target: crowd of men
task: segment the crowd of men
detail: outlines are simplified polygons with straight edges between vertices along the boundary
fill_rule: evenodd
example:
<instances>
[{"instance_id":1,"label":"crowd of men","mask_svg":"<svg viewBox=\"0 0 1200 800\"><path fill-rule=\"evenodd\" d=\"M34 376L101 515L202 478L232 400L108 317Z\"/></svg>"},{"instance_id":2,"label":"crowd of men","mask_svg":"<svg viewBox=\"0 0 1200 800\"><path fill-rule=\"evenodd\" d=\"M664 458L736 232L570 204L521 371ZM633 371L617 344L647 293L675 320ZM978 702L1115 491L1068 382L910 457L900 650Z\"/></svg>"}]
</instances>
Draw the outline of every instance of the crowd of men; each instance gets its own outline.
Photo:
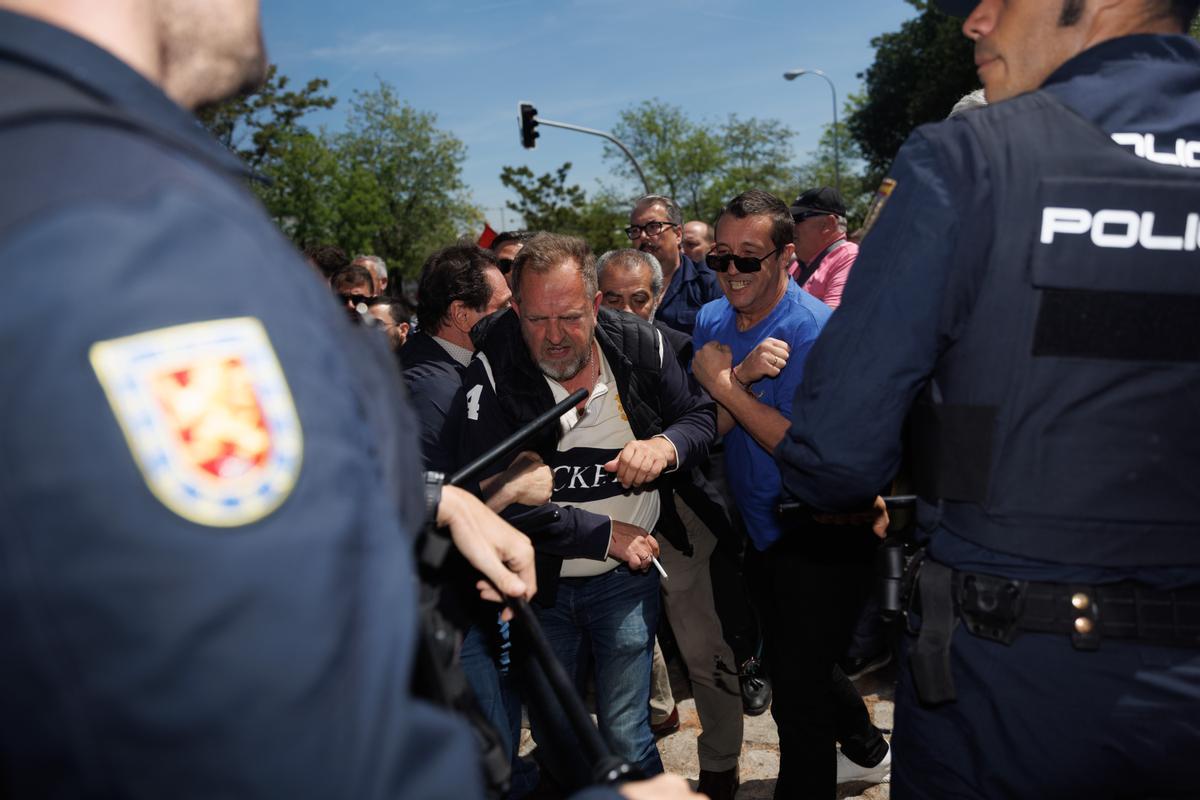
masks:
<instances>
[{"instance_id":1,"label":"crowd of men","mask_svg":"<svg viewBox=\"0 0 1200 800\"><path fill-rule=\"evenodd\" d=\"M379 258L316 245L300 256L245 188L250 172L187 114L261 82L266 64L253 0L144 0L106 5L63 0L0 0L0 263L16 265L0 301L0 444L9 466L0 491L0 615L7 637L0 670L0 783L12 797L518 797L549 780L580 800L687 798L692 788L664 771L653 737L679 724L655 671L656 635L670 626L697 699L701 791L715 799L735 796L744 715L771 710L780 732L776 797L830 797L840 779L893 780L894 797L1193 797L1200 730L1200 549L1197 545L1200 248L1200 45L1188 36L1198 0L936 0L963 20L989 105L964 97L951 121L918 128L897 155L858 252L837 190L813 186L791 203L748 186L711 221L685 221L673 199L649 194L631 205L627 248L595 256L586 241L549 232L506 232L485 248L453 243L427 258L412 310ZM894 739L885 741L842 666L875 661L873 647L846 652L871 587L870 559L889 524L884 499L907 441L922 547L889 575L888 610L902 612ZM592 698L604 741L640 778L615 786L587 726L546 693L546 666ZM439 480L569 397L569 410L460 487ZM518 729L527 712L539 763L518 758ZM531 599L538 625L512 625ZM786 494L804 513L779 515ZM539 629L550 652L530 656Z\"/></svg>"},{"instance_id":2,"label":"crowd of men","mask_svg":"<svg viewBox=\"0 0 1200 800\"><path fill-rule=\"evenodd\" d=\"M784 436L808 351L837 304L858 249L847 237L847 210L836 188L817 186L791 204L753 189L730 201L712 224L685 220L672 198L650 194L633 202L626 231L631 247L594 255L587 241L546 232L501 232L486 248L460 241L430 255L419 274L413 329L388 328L420 426L424 468L448 475L580 388L588 396L553 428L511 453L478 483L486 504L531 538L536 554L538 592L533 605L557 657L583 690L591 689L601 731L619 756L647 775L663 772L655 740L680 725L656 636L664 615L690 681L699 719L700 791L717 800L735 796L745 715L772 711L780 732L780 796L828 796L837 781L886 779L889 748L839 665L872 586L871 557L887 521L838 520L809 526L831 546L815 548L785 539L776 508L783 492L772 452ZM493 607L483 603L469 613L460 657L478 705L502 739L512 765L512 796L518 798L538 785L539 766L518 756L525 662ZM384 293L386 271L376 256L349 257L330 245L305 251L354 320L373 327L405 305ZM562 788L578 788L591 777L560 709L525 703L542 769ZM834 610L811 625L799 624L791 609L806 596Z\"/></svg>"}]
</instances>

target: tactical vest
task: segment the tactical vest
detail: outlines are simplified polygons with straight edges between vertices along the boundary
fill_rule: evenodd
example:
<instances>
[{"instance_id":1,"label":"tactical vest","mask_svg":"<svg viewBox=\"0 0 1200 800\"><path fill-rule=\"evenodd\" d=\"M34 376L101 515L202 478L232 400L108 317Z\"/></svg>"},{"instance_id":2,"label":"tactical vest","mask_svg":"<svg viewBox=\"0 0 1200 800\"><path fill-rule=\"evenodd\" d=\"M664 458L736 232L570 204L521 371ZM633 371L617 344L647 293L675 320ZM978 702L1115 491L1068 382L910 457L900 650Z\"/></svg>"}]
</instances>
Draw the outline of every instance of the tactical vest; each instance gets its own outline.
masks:
<instances>
[{"instance_id":1,"label":"tactical vest","mask_svg":"<svg viewBox=\"0 0 1200 800\"><path fill-rule=\"evenodd\" d=\"M1108 134L1040 91L964 116L984 151L991 176L995 233L986 274L962 336L943 353L913 417L914 468L920 495L938 504L936 526L993 550L1059 563L1112 566L1200 564L1200 229L1200 172L1145 161L1114 143Z\"/></svg>"}]
</instances>

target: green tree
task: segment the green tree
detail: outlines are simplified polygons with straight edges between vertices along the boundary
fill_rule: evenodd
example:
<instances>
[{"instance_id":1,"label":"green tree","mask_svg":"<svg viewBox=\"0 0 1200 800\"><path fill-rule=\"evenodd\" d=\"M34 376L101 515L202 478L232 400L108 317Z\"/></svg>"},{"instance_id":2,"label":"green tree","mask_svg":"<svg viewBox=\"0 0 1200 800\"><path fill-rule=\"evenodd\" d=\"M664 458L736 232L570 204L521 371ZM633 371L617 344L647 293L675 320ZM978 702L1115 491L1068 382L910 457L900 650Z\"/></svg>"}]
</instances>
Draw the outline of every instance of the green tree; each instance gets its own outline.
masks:
<instances>
[{"instance_id":1,"label":"green tree","mask_svg":"<svg viewBox=\"0 0 1200 800\"><path fill-rule=\"evenodd\" d=\"M925 0L906 0L922 13L905 22L897 32L884 34L871 41L876 51L874 63L858 77L864 80L865 94L862 102L847 119L848 131L861 150L869 169L869 182L876 184L882 179L903 143L916 127L927 122L944 119L961 96L979 87L974 65L973 46L961 33L961 21L944 15Z\"/></svg>"},{"instance_id":2,"label":"green tree","mask_svg":"<svg viewBox=\"0 0 1200 800\"><path fill-rule=\"evenodd\" d=\"M566 162L553 172L536 176L528 166L503 166L500 175L500 182L517 194L517 201L508 200L505 205L522 216L526 229L576 235L580 228L580 216L586 201L586 192L576 184L568 184L568 175L572 166L571 162Z\"/></svg>"},{"instance_id":3,"label":"green tree","mask_svg":"<svg viewBox=\"0 0 1200 800\"><path fill-rule=\"evenodd\" d=\"M795 191L795 180L790 141L795 133L778 120L751 118L743 119L732 113L719 128L721 146L724 159L708 188L703 211L695 217L710 221L719 209L731 199L747 189L754 188L766 190L786 199Z\"/></svg>"},{"instance_id":4,"label":"green tree","mask_svg":"<svg viewBox=\"0 0 1200 800\"><path fill-rule=\"evenodd\" d=\"M338 191L336 200L338 241L353 250L368 250L383 257L404 276L415 277L428 253L464 235L479 223L482 215L467 200L461 173L467 150L459 138L437 127L435 114L417 110L401 100L393 87L382 80L376 90L356 92L350 106L345 132L332 138L339 165Z\"/></svg>"},{"instance_id":5,"label":"green tree","mask_svg":"<svg viewBox=\"0 0 1200 800\"><path fill-rule=\"evenodd\" d=\"M680 205L686 215L701 216L706 209L708 188L725 164L721 136L690 119L681 108L654 98L622 112L612 134L630 148L644 171L652 191L669 196ZM638 179L626 156L612 145L605 145L605 159L611 161L614 173L632 181Z\"/></svg>"},{"instance_id":6,"label":"green tree","mask_svg":"<svg viewBox=\"0 0 1200 800\"><path fill-rule=\"evenodd\" d=\"M253 182L251 187L260 198L270 215L289 238L301 245L317 242L338 241L335 232L339 220L335 201L338 191L339 169L337 155L324 137L303 130L280 133L274 144L274 154L261 170L268 183Z\"/></svg>"},{"instance_id":7,"label":"green tree","mask_svg":"<svg viewBox=\"0 0 1200 800\"><path fill-rule=\"evenodd\" d=\"M628 214L634 199L609 189L602 189L591 195L581 210L580 234L591 246L594 252L598 255L609 250L626 248L630 247L630 242L623 229L629 224Z\"/></svg>"},{"instance_id":8,"label":"green tree","mask_svg":"<svg viewBox=\"0 0 1200 800\"><path fill-rule=\"evenodd\" d=\"M613 134L629 146L641 164L653 189L674 199L688 218L711 220L727 200L751 187L787 194L791 187L793 170L789 140L795 133L777 120L730 116L718 123L692 120L682 108L657 100L643 102L622 112ZM631 180L637 177L623 154L615 147L607 146L604 157L611 162L616 175Z\"/></svg>"},{"instance_id":9,"label":"green tree","mask_svg":"<svg viewBox=\"0 0 1200 800\"><path fill-rule=\"evenodd\" d=\"M836 186L836 177L840 172L840 190L847 207L848 227L853 230L860 226L878 185L868 173L867 166L857 142L850 136L844 117L852 114L862 100L861 95L851 95L847 102L843 119L838 126L838 169L835 169L833 124L825 125L817 147L794 173L793 185L800 191L823 186ZM793 199L793 195L784 198L789 201Z\"/></svg>"},{"instance_id":10,"label":"green tree","mask_svg":"<svg viewBox=\"0 0 1200 800\"><path fill-rule=\"evenodd\" d=\"M553 172L536 176L528 166L503 166L500 176L501 183L516 193L517 200L506 201L506 206L522 216L526 228L530 230L555 232L584 238L596 253L628 245L621 230L625 223L630 201L610 191L601 191L590 200L580 186L567 182L572 163L566 162Z\"/></svg>"},{"instance_id":11,"label":"green tree","mask_svg":"<svg viewBox=\"0 0 1200 800\"><path fill-rule=\"evenodd\" d=\"M314 78L298 90L289 89L290 79L279 73L276 65L270 65L263 85L257 91L202 109L197 115L202 124L221 142L257 171L281 155L285 149L295 144L290 138L302 131L300 119L318 108L333 108L337 98L321 94L328 86L326 79Z\"/></svg>"}]
</instances>

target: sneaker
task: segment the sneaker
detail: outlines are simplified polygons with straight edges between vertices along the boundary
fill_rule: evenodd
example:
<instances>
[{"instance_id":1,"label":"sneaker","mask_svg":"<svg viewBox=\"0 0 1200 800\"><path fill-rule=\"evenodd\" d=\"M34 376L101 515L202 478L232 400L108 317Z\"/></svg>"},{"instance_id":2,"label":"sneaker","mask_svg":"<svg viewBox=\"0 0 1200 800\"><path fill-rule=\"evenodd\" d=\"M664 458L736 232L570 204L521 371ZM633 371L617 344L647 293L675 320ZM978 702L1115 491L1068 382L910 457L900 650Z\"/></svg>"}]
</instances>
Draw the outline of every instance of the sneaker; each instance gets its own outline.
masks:
<instances>
[{"instance_id":1,"label":"sneaker","mask_svg":"<svg viewBox=\"0 0 1200 800\"><path fill-rule=\"evenodd\" d=\"M877 765L870 767L864 767L850 760L839 749L837 755L837 784L860 782L876 784L890 782L891 753L889 748L883 759Z\"/></svg>"},{"instance_id":2,"label":"sneaker","mask_svg":"<svg viewBox=\"0 0 1200 800\"><path fill-rule=\"evenodd\" d=\"M893 656L889 648L873 656L861 658L845 658L839 661L839 666L849 679L853 681L858 679L885 666L891 662Z\"/></svg>"},{"instance_id":3,"label":"sneaker","mask_svg":"<svg viewBox=\"0 0 1200 800\"><path fill-rule=\"evenodd\" d=\"M762 714L770 707L772 699L772 688L769 680L762 670L760 662L757 658L751 657L742 664L738 673L744 713L749 716L757 716Z\"/></svg>"}]
</instances>

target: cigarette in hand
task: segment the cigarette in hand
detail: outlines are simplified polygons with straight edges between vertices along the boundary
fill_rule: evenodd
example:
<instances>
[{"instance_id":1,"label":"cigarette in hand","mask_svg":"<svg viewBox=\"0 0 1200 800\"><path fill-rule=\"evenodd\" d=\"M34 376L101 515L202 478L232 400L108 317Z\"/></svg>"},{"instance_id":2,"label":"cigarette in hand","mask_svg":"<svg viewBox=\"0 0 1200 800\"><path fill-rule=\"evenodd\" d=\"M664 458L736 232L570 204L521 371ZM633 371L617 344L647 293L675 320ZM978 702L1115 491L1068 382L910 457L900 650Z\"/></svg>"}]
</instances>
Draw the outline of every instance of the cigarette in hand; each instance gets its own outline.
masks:
<instances>
[{"instance_id":1,"label":"cigarette in hand","mask_svg":"<svg viewBox=\"0 0 1200 800\"><path fill-rule=\"evenodd\" d=\"M652 556L651 559L653 564L661 575L663 579L667 579L668 575L664 568L656 557Z\"/></svg>"}]
</instances>

